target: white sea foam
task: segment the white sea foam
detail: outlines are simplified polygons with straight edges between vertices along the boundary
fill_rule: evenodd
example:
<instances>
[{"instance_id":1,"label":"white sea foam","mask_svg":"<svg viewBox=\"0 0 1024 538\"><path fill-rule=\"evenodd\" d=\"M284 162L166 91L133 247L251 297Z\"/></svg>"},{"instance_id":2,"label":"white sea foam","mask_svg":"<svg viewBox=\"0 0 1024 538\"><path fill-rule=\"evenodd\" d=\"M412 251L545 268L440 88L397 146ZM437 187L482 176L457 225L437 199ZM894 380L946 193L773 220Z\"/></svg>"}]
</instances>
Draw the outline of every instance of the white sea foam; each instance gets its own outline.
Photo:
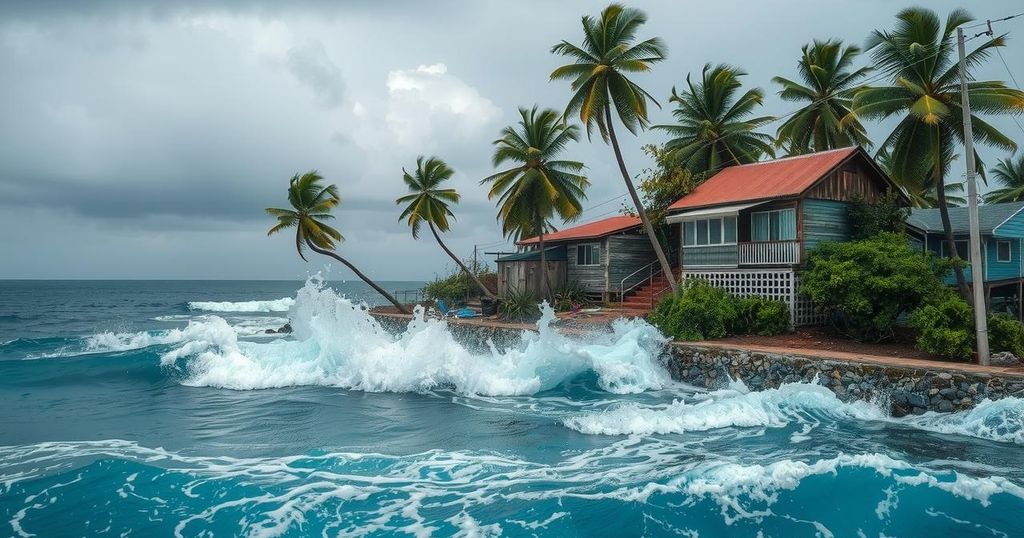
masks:
<instances>
[{"instance_id":1,"label":"white sea foam","mask_svg":"<svg viewBox=\"0 0 1024 538\"><path fill-rule=\"evenodd\" d=\"M215 312L287 312L295 303L295 299L290 297L287 297L279 299L273 300L228 302L198 301L189 302L188 306L191 310Z\"/></svg>"},{"instance_id":2,"label":"white sea foam","mask_svg":"<svg viewBox=\"0 0 1024 538\"><path fill-rule=\"evenodd\" d=\"M811 383L789 383L775 389L768 389L757 392L747 392L744 385L741 390L729 389L713 392L703 399L689 402L677 400L666 406L645 406L630 402L599 412L588 413L570 417L564 421L565 425L582 433L612 435L681 433L731 427L783 427L791 423L803 423L816 420L815 415L852 418L862 420L882 420L886 414L879 408L866 402L843 403L830 390L820 385Z\"/></svg>"},{"instance_id":3,"label":"white sea foam","mask_svg":"<svg viewBox=\"0 0 1024 538\"><path fill-rule=\"evenodd\" d=\"M211 322L202 335L183 341L181 346L162 356L164 366L176 365L187 373L183 381L186 385L223 387L240 390L302 385L328 385L367 391L424 391L446 387L465 394L498 395L524 395L550 389L587 371L596 372L601 389L620 394L661 388L672 384L666 371L658 361L665 339L654 327L642 321L617 321L609 334L580 341L558 333L550 325L554 318L553 311L547 307L536 333L525 331L518 345L502 351L493 347L488 353L474 353L456 341L444 321L425 319L421 308L405 332L395 337L383 329L364 307L355 304L313 279L299 291L291 315L295 340L266 343L238 342L235 333Z\"/></svg>"},{"instance_id":4,"label":"white sea foam","mask_svg":"<svg viewBox=\"0 0 1024 538\"><path fill-rule=\"evenodd\" d=\"M969 410L952 413L942 413L930 412L920 416L910 416L894 420L899 423L909 425L916 428L942 433L964 435L1004 442L1024 444L1024 399L1008 397L997 400L984 400Z\"/></svg>"}]
</instances>

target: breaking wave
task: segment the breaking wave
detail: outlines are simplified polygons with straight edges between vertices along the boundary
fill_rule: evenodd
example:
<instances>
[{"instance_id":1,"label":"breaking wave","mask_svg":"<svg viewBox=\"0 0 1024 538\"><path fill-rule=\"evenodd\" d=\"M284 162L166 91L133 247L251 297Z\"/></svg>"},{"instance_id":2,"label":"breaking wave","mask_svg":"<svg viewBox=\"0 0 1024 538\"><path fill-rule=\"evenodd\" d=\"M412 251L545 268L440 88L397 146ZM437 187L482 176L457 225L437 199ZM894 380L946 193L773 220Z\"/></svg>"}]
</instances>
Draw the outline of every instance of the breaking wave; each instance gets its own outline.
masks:
<instances>
[{"instance_id":1,"label":"breaking wave","mask_svg":"<svg viewBox=\"0 0 1024 538\"><path fill-rule=\"evenodd\" d=\"M997 400L984 400L971 409L953 413L945 413L929 412L920 416L907 417L893 420L921 429L941 433L965 435L997 441L1014 443L1024 445L1024 399L1008 397Z\"/></svg>"},{"instance_id":2,"label":"breaking wave","mask_svg":"<svg viewBox=\"0 0 1024 538\"><path fill-rule=\"evenodd\" d=\"M188 302L188 309L196 311L221 312L247 312L251 313L286 312L295 304L295 299L288 297L274 300L230 302L221 302L199 301Z\"/></svg>"},{"instance_id":3,"label":"breaking wave","mask_svg":"<svg viewBox=\"0 0 1024 538\"><path fill-rule=\"evenodd\" d=\"M640 320L616 322L608 335L588 336L586 342L563 335L551 328L555 313L546 305L536 333L525 330L516 346L502 350L493 345L484 353L474 352L456 341L444 320L426 319L420 307L405 332L395 336L385 331L366 309L337 294L317 279L311 279L298 293L290 314L295 339L264 343L242 342L219 317L189 326L193 333L174 349L162 355L162 365L181 371L182 383L192 386L209 386L241 390L304 385L326 385L373 392L422 392L442 388L465 394L494 395L525 395L547 390L587 372L595 373L601 390L622 394L662 388L672 384L659 359L665 340L656 328Z\"/></svg>"}]
</instances>

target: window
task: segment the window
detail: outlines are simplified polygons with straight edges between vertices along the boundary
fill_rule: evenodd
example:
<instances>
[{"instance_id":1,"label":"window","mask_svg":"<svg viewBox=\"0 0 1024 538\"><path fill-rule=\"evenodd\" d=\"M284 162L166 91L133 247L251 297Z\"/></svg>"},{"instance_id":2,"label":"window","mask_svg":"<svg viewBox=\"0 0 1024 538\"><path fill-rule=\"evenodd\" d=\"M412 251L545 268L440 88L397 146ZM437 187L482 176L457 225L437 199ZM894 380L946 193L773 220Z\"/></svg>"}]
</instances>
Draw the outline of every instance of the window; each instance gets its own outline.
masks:
<instances>
[{"instance_id":1,"label":"window","mask_svg":"<svg viewBox=\"0 0 1024 538\"><path fill-rule=\"evenodd\" d=\"M684 246L732 245L736 243L736 216L731 216L683 221L683 236Z\"/></svg>"},{"instance_id":2,"label":"window","mask_svg":"<svg viewBox=\"0 0 1024 538\"><path fill-rule=\"evenodd\" d=\"M969 261L970 257L969 244L968 240L955 240L955 243L957 254L961 259ZM945 239L941 239L940 246L940 252L942 257L947 257L947 242Z\"/></svg>"},{"instance_id":3,"label":"window","mask_svg":"<svg viewBox=\"0 0 1024 538\"><path fill-rule=\"evenodd\" d=\"M751 214L751 237L753 241L787 241L796 239L796 222L794 209L789 209L755 212Z\"/></svg>"},{"instance_id":4,"label":"window","mask_svg":"<svg viewBox=\"0 0 1024 538\"><path fill-rule=\"evenodd\" d=\"M593 266L600 265L600 244L595 243L591 244L582 244L577 246L577 265L582 266Z\"/></svg>"},{"instance_id":5,"label":"window","mask_svg":"<svg viewBox=\"0 0 1024 538\"><path fill-rule=\"evenodd\" d=\"M997 241L997 262L1011 262L1011 253L1012 253L1010 241Z\"/></svg>"}]
</instances>

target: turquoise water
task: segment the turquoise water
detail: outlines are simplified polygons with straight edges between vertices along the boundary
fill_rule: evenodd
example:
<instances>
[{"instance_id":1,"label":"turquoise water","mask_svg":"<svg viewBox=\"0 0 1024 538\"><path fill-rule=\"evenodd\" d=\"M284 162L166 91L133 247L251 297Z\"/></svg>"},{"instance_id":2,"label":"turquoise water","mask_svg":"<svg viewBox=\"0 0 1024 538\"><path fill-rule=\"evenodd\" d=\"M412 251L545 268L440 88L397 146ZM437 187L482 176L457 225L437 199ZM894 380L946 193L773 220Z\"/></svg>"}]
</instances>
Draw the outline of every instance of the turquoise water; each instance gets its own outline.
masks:
<instances>
[{"instance_id":1,"label":"turquoise water","mask_svg":"<svg viewBox=\"0 0 1024 538\"><path fill-rule=\"evenodd\" d=\"M740 381L711 392L671 382L661 363L662 336L643 322L621 322L605 334L579 340L553 333L542 319L541 331L503 348L467 349L453 339L443 322L418 320L404 335L389 336L368 317L357 301L375 299L361 284L298 282L0 282L0 535L230 536L449 535L478 536L1021 536L1024 497L1024 401L987 402L971 412L890 419L872 402L843 403L814 383L750 393ZM263 334L290 319L297 332L287 337ZM388 283L392 289L416 287L409 283Z\"/></svg>"}]
</instances>

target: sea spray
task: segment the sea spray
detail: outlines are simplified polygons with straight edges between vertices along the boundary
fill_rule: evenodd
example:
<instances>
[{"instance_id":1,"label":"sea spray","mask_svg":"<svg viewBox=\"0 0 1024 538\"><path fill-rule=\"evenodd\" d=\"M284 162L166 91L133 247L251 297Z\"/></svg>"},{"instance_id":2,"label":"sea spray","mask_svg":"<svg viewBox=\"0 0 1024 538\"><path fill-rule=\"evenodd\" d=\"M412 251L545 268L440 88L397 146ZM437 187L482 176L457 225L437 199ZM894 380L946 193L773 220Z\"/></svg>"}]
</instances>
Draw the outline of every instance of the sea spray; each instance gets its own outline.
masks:
<instances>
[{"instance_id":1,"label":"sea spray","mask_svg":"<svg viewBox=\"0 0 1024 538\"><path fill-rule=\"evenodd\" d=\"M233 302L195 301L187 303L189 309L196 311L221 312L241 312L256 313L279 312L287 312L295 303L295 299L288 297L274 300L264 300Z\"/></svg>"},{"instance_id":2,"label":"sea spray","mask_svg":"<svg viewBox=\"0 0 1024 538\"><path fill-rule=\"evenodd\" d=\"M580 340L558 333L552 326L554 311L545 304L537 332L525 331L518 345L502 350L492 347L489 353L475 354L455 340L445 320L427 319L422 308L417 308L407 330L396 336L387 333L365 308L337 294L314 277L299 291L290 312L294 339L263 343L239 342L236 335L218 322L211 322L210 330L162 355L162 364L183 371L182 383L193 386L211 386L241 390L304 385L327 385L365 391L422 392L444 387L465 394L496 395L528 395L553 388L586 372L595 372L600 388L618 395L662 388L671 384L667 371L658 361L666 339L653 327L640 320L615 322L609 334Z\"/></svg>"}]
</instances>

